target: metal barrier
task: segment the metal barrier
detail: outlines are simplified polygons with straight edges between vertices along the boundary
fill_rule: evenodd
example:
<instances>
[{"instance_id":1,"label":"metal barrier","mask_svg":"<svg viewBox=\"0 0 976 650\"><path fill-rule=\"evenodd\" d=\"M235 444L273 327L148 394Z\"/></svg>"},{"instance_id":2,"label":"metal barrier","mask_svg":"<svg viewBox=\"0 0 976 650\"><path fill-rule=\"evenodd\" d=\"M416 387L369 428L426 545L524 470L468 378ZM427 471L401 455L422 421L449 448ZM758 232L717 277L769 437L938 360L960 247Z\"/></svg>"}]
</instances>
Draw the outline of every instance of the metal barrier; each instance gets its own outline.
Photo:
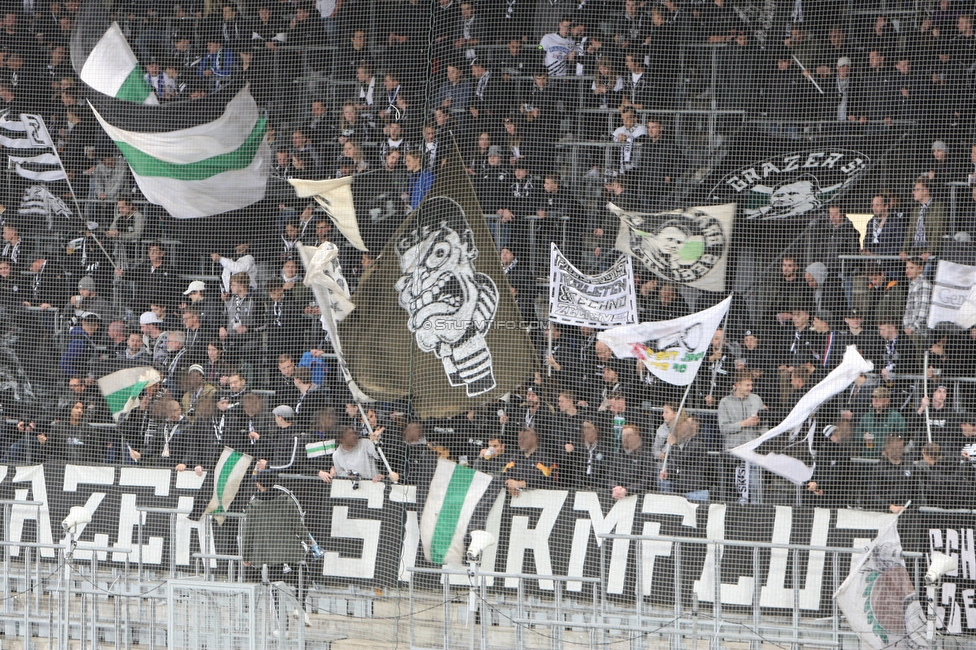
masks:
<instances>
[{"instance_id":1,"label":"metal barrier","mask_svg":"<svg viewBox=\"0 0 976 650\"><path fill-rule=\"evenodd\" d=\"M638 543L637 557L646 557L647 545L668 545L674 565L673 594L654 593L652 603L638 570L631 602L608 598L604 588L610 576L606 550L610 544L601 544L601 578L574 577L482 571L475 561L467 567L409 568L410 572L441 575L443 586L442 642L445 649L462 646L487 648L498 644L497 627L507 624L516 627L513 647L520 649L538 644L527 642L526 631L546 637L551 647L560 648L566 644L601 647L629 640L631 648L660 647L661 636L667 638L668 647L677 650L705 641L710 648L722 648L727 643L746 643L751 650L755 650L766 644L797 650L805 646L841 648L857 643L856 634L842 625L836 602L832 603L829 618L804 617L800 599L801 581L794 578L790 603L783 603L784 614L771 615L760 610L761 581L753 580L751 612L723 607L721 594L723 551L727 546L751 549L752 575L761 575L762 553L767 552L798 576L802 554L821 553L832 566L832 591L841 586L840 557L858 554L864 549L796 544L766 543L652 535L605 534L596 535L604 541L625 540ZM699 547L715 560L711 566L713 594L710 607L683 590L699 577L684 574L680 557L692 547ZM514 603L503 595L491 595L486 587L488 578L515 579L518 585ZM563 593L565 582L592 584L592 602L566 600ZM527 597L526 582L553 581L552 595L544 599ZM418 596L411 581L409 610L411 647L415 647ZM904 553L917 588L921 591L919 553ZM454 618L451 605L462 603ZM456 598L465 589L467 598Z\"/></svg>"}]
</instances>

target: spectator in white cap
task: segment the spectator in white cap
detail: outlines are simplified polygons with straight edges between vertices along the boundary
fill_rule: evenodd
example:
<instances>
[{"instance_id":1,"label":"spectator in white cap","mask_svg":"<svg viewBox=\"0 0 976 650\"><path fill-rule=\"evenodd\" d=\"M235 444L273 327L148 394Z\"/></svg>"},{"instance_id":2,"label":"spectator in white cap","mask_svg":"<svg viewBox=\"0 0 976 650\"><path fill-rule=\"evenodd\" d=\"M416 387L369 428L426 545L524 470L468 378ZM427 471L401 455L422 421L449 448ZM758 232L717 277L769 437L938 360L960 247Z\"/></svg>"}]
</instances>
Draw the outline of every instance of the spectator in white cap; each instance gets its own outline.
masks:
<instances>
[{"instance_id":1,"label":"spectator in white cap","mask_svg":"<svg viewBox=\"0 0 976 650\"><path fill-rule=\"evenodd\" d=\"M932 157L923 164L923 168L919 172L919 177L933 182L940 187L945 183L956 181L966 177L969 168L965 160L949 151L949 147L945 141L940 139L932 143ZM947 195L940 195L935 198L942 200L948 199Z\"/></svg>"},{"instance_id":2,"label":"spectator in white cap","mask_svg":"<svg viewBox=\"0 0 976 650\"><path fill-rule=\"evenodd\" d=\"M151 311L147 311L140 315L140 329L143 334L143 338L144 346L148 354L154 355L157 345L164 342L163 331L159 326L162 322L155 313Z\"/></svg>"},{"instance_id":3,"label":"spectator in white cap","mask_svg":"<svg viewBox=\"0 0 976 650\"><path fill-rule=\"evenodd\" d=\"M825 104L826 118L840 122L857 121L860 114L855 103L857 97L856 82L852 73L852 60L847 56L840 56L836 64L836 76L832 79L823 80L819 81L825 93L821 96ZM809 77L809 72L804 71L803 75Z\"/></svg>"},{"instance_id":4,"label":"spectator in white cap","mask_svg":"<svg viewBox=\"0 0 976 650\"><path fill-rule=\"evenodd\" d=\"M219 298L219 292L208 292L206 283L199 280L193 280L183 293L184 297L181 301L180 308L193 307L199 310L202 322L210 329L219 326L224 314L224 307Z\"/></svg>"},{"instance_id":5,"label":"spectator in white cap","mask_svg":"<svg viewBox=\"0 0 976 650\"><path fill-rule=\"evenodd\" d=\"M213 402L217 392L216 387L206 381L203 366L199 364L189 365L185 380L186 390L181 399L181 405L188 420L193 423L197 420L197 408L207 402Z\"/></svg>"}]
</instances>

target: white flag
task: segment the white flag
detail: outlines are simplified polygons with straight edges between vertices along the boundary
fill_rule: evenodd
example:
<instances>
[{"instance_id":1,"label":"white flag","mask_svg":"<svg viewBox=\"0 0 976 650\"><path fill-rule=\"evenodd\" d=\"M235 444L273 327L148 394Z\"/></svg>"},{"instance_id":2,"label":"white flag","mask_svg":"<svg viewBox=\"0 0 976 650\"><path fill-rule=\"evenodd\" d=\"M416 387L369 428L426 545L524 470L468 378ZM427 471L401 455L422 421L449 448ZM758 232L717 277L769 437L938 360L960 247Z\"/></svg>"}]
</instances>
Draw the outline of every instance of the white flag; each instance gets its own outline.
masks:
<instances>
[{"instance_id":1,"label":"white flag","mask_svg":"<svg viewBox=\"0 0 976 650\"><path fill-rule=\"evenodd\" d=\"M353 180L352 175L338 179L315 180L287 179L294 188L299 199L312 197L323 208L339 230L354 247L362 251L368 250L360 234L351 187Z\"/></svg>"},{"instance_id":2,"label":"white flag","mask_svg":"<svg viewBox=\"0 0 976 650\"><path fill-rule=\"evenodd\" d=\"M813 474L814 466L808 465L801 459L782 453L761 454L756 449L763 443L785 432L796 430L824 403L850 386L858 376L871 372L874 368L873 363L861 356L854 345L849 345L845 351L842 363L803 396L783 421L758 438L730 450L730 453L744 460L762 467L798 485L806 483ZM808 449L813 440L808 440Z\"/></svg>"},{"instance_id":3,"label":"white flag","mask_svg":"<svg viewBox=\"0 0 976 650\"><path fill-rule=\"evenodd\" d=\"M966 303L976 286L976 267L939 260L933 285L931 305L927 325L931 329L943 322L957 323L966 329L976 323L976 316L971 303L967 307ZM972 320L971 324L963 324Z\"/></svg>"},{"instance_id":4,"label":"white flag","mask_svg":"<svg viewBox=\"0 0 976 650\"><path fill-rule=\"evenodd\" d=\"M323 329L327 332L338 362L340 372L351 393L357 402L372 402L372 398L363 393L353 379L344 358L336 327L337 323L350 314L356 308L350 297L350 293L338 262L338 248L329 241L317 247L307 246L300 243L296 245L306 270L303 282L312 291L320 310L320 318Z\"/></svg>"},{"instance_id":5,"label":"white flag","mask_svg":"<svg viewBox=\"0 0 976 650\"><path fill-rule=\"evenodd\" d=\"M618 250L641 261L647 268L668 282L685 285L708 291L724 292L727 258L731 246L736 204L700 206L654 214L628 212L609 202L606 208L619 216L621 223L615 245Z\"/></svg>"},{"instance_id":6,"label":"white flag","mask_svg":"<svg viewBox=\"0 0 976 650\"><path fill-rule=\"evenodd\" d=\"M637 305L631 258L623 256L608 270L598 275L588 276L579 271L559 250L556 244L551 243L550 281L550 321L570 325L601 329L638 322Z\"/></svg>"},{"instance_id":7,"label":"white flag","mask_svg":"<svg viewBox=\"0 0 976 650\"><path fill-rule=\"evenodd\" d=\"M926 648L926 617L911 577L906 568L897 527L898 517L894 516L891 521L870 544L864 553L852 561L850 573L834 595L837 604L863 645L874 650Z\"/></svg>"},{"instance_id":8,"label":"white flag","mask_svg":"<svg viewBox=\"0 0 976 650\"><path fill-rule=\"evenodd\" d=\"M694 380L710 345L712 337L724 318L731 304L732 295L719 304L700 312L672 320L614 327L599 333L596 338L605 343L618 358L636 358L641 360L650 372L663 381L673 385L688 385Z\"/></svg>"}]
</instances>

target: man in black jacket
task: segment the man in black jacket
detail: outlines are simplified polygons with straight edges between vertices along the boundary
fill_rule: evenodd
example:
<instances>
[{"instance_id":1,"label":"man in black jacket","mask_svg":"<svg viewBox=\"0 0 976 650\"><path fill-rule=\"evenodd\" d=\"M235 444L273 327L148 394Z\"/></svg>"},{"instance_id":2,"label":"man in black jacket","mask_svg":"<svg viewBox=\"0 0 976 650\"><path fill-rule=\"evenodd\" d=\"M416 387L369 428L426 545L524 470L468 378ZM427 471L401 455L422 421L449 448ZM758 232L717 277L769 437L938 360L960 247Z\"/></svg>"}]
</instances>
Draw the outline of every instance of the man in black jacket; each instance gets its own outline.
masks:
<instances>
[{"instance_id":1,"label":"man in black jacket","mask_svg":"<svg viewBox=\"0 0 976 650\"><path fill-rule=\"evenodd\" d=\"M586 490L606 489L612 456L609 446L599 428L592 421L584 420L580 428L579 439L575 442L567 442L564 447L566 461L565 470L560 472L561 487Z\"/></svg>"},{"instance_id":2,"label":"man in black jacket","mask_svg":"<svg viewBox=\"0 0 976 650\"><path fill-rule=\"evenodd\" d=\"M507 465L502 475L508 493L513 497L518 497L523 489L546 489L552 487L552 463L546 454L540 448L539 436L534 428L524 428L519 431L518 438L519 452L513 455L512 461Z\"/></svg>"},{"instance_id":3,"label":"man in black jacket","mask_svg":"<svg viewBox=\"0 0 976 650\"><path fill-rule=\"evenodd\" d=\"M905 443L903 438L891 435L886 438L885 446L880 463L872 468L864 478L864 505L872 509L889 511L894 514L898 514L905 510L910 501L916 501L920 494L918 482L914 469L910 464L905 463L903 458Z\"/></svg>"},{"instance_id":4,"label":"man in black jacket","mask_svg":"<svg viewBox=\"0 0 976 650\"><path fill-rule=\"evenodd\" d=\"M614 455L611 461L608 484L611 489L613 499L617 500L633 495L642 494L650 490L654 476L654 462L648 449L642 444L641 431L636 425L628 424L623 426L620 451Z\"/></svg>"},{"instance_id":5,"label":"man in black jacket","mask_svg":"<svg viewBox=\"0 0 976 650\"><path fill-rule=\"evenodd\" d=\"M823 428L823 437L816 441L816 462L811 480L805 485L809 493L805 495L808 503L816 507L843 508L853 503L856 492L857 470L850 459L856 454L851 442L851 423L844 423L840 426L831 424Z\"/></svg>"}]
</instances>

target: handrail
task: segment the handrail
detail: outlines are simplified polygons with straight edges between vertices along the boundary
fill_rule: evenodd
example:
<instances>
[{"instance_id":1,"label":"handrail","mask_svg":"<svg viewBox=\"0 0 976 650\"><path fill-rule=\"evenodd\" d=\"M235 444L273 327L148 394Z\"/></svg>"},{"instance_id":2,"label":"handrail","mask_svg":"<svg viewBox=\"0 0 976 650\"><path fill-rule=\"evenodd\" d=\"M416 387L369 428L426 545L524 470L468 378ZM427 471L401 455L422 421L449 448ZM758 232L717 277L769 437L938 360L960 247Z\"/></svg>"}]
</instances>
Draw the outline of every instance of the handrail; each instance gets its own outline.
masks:
<instances>
[{"instance_id":1,"label":"handrail","mask_svg":"<svg viewBox=\"0 0 976 650\"><path fill-rule=\"evenodd\" d=\"M636 541L659 541L677 543L714 544L752 548L758 548L803 551L812 551L832 553L857 554L865 552L865 548L839 547L769 542L728 539L719 539L677 536L647 535L641 535L610 533L594 533L596 537L603 539L622 539ZM901 554L906 557L922 558L924 554L917 552L905 551Z\"/></svg>"}]
</instances>

